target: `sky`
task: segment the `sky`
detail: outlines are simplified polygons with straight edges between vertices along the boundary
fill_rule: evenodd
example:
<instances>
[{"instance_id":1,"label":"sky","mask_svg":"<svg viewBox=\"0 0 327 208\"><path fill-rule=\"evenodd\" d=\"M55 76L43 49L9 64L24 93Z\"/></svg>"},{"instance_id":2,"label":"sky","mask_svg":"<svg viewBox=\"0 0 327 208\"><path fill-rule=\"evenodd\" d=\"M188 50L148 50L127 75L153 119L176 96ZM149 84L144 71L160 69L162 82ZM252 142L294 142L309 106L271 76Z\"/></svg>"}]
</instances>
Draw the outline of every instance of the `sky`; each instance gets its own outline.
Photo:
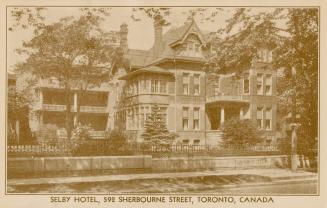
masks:
<instances>
[{"instance_id":1,"label":"sky","mask_svg":"<svg viewBox=\"0 0 327 208\"><path fill-rule=\"evenodd\" d=\"M154 32L152 20L148 18L142 13L133 13L131 7L116 7L111 9L111 14L105 20L102 26L104 30L111 31L119 31L121 23L126 23L128 26L128 42L129 48L136 49L148 49L152 47L154 40ZM25 60L25 57L16 53L15 49L22 47L22 42L30 40L33 36L33 29L24 29L18 28L12 32L10 31L7 32L7 60L8 70L11 71L14 65ZM220 28L223 28L226 24L226 19L230 18L233 12L234 8L225 8L222 10L218 10L215 8L209 8L208 15L212 12L217 12L217 15L212 19L215 21L201 21L201 16L199 15L195 16L194 18L200 29L204 31L216 31ZM49 24L53 23L66 16L78 16L80 13L79 8L75 7L48 7L47 10L42 13L45 17L45 23ZM191 7L178 7L172 8L172 13L167 18L171 25L164 27L164 32L170 29L168 28L181 26L186 20L189 15L188 11L192 9ZM8 8L7 15L7 26L9 27L14 23L13 19L10 15L10 8ZM141 19L141 21L134 21L131 17L132 13L137 18ZM260 8L260 12L268 9Z\"/></svg>"}]
</instances>

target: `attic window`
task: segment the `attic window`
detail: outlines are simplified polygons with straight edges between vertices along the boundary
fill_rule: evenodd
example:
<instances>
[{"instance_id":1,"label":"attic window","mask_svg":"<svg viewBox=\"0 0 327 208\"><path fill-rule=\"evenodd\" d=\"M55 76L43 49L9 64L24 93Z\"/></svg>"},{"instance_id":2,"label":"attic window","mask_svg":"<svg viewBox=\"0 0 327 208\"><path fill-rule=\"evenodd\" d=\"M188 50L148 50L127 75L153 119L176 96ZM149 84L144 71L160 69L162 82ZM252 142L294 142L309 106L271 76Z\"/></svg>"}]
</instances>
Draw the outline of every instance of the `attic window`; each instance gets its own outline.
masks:
<instances>
[{"instance_id":1,"label":"attic window","mask_svg":"<svg viewBox=\"0 0 327 208\"><path fill-rule=\"evenodd\" d=\"M187 50L190 51L194 51L194 43L192 42L188 42L187 45Z\"/></svg>"},{"instance_id":2,"label":"attic window","mask_svg":"<svg viewBox=\"0 0 327 208\"><path fill-rule=\"evenodd\" d=\"M199 52L200 46L200 44L195 44L195 51L198 52Z\"/></svg>"}]
</instances>

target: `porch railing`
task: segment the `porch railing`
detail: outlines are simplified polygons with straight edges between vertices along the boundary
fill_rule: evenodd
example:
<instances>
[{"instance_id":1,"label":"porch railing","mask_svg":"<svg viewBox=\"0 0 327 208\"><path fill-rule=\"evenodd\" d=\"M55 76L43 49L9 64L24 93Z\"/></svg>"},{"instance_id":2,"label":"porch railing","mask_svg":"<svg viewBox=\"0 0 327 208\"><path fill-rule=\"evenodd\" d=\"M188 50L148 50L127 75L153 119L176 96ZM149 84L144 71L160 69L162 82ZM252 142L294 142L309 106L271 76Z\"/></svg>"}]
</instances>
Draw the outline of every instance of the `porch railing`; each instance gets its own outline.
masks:
<instances>
[{"instance_id":1,"label":"porch railing","mask_svg":"<svg viewBox=\"0 0 327 208\"><path fill-rule=\"evenodd\" d=\"M42 103L44 104L36 104L35 106L36 110L53 111L65 111L66 109L66 105L50 104L46 104ZM80 112L91 113L108 113L107 107L99 106L81 106L80 108ZM71 112L76 112L76 110L72 104L71 108Z\"/></svg>"},{"instance_id":2,"label":"porch railing","mask_svg":"<svg viewBox=\"0 0 327 208\"><path fill-rule=\"evenodd\" d=\"M207 102L211 103L209 102L224 101L234 101L245 102L246 100L245 101L242 95L223 95L221 94L219 95L208 96L206 99L206 103Z\"/></svg>"},{"instance_id":3,"label":"porch railing","mask_svg":"<svg viewBox=\"0 0 327 208\"><path fill-rule=\"evenodd\" d=\"M96 113L106 113L108 112L107 107L91 106L81 106L80 109L81 112Z\"/></svg>"}]
</instances>

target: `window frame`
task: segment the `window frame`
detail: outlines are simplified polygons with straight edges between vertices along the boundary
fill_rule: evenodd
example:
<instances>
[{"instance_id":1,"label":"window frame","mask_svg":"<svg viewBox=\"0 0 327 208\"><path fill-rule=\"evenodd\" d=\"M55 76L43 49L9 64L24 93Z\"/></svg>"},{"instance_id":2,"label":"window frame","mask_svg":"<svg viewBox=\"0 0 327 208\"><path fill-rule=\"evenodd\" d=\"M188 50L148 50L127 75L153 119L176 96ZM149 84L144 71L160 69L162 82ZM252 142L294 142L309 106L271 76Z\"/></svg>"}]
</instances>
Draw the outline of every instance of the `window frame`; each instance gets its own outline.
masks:
<instances>
[{"instance_id":1,"label":"window frame","mask_svg":"<svg viewBox=\"0 0 327 208\"><path fill-rule=\"evenodd\" d=\"M256 76L256 92L257 90L256 94L259 95L264 95L264 91L263 86L264 88L263 84L263 80L264 74L262 73L257 73ZM259 83L258 81L258 75L261 75L261 79ZM261 88L260 92L259 94L258 87L260 84Z\"/></svg>"},{"instance_id":2,"label":"window frame","mask_svg":"<svg viewBox=\"0 0 327 208\"><path fill-rule=\"evenodd\" d=\"M182 124L183 130L189 130L189 107L183 107L182 110ZM186 112L187 115L185 116L184 112ZM185 129L185 127L184 123L185 124L185 123L187 124Z\"/></svg>"},{"instance_id":3,"label":"window frame","mask_svg":"<svg viewBox=\"0 0 327 208\"><path fill-rule=\"evenodd\" d=\"M256 113L257 127L259 130L264 130L263 125L264 125L263 118L263 112L264 108L262 107L257 107ZM259 118L258 116L259 108L260 110L260 114L261 114ZM260 119L260 126L257 124L259 124L258 122Z\"/></svg>"},{"instance_id":4,"label":"window frame","mask_svg":"<svg viewBox=\"0 0 327 208\"><path fill-rule=\"evenodd\" d=\"M193 110L193 130L200 130L200 107L194 107ZM197 128L195 128L196 125L195 124L197 120ZM196 113L197 111L197 118L195 118Z\"/></svg>"},{"instance_id":5,"label":"window frame","mask_svg":"<svg viewBox=\"0 0 327 208\"><path fill-rule=\"evenodd\" d=\"M200 79L201 75L199 74L194 74L193 77L193 81L194 95L200 95L201 90L200 87ZM195 86L199 86L196 88L198 88L198 92L196 94L195 90ZM198 83L195 82L195 78L197 77Z\"/></svg>"},{"instance_id":6,"label":"window frame","mask_svg":"<svg viewBox=\"0 0 327 208\"><path fill-rule=\"evenodd\" d=\"M190 74L188 73L183 73L182 78L183 94L184 95L189 95L190 93ZM185 93L185 87L187 84L187 93ZM186 83L184 82L186 79Z\"/></svg>"},{"instance_id":7,"label":"window frame","mask_svg":"<svg viewBox=\"0 0 327 208\"><path fill-rule=\"evenodd\" d=\"M251 90L250 85L250 75L249 74L245 74L247 75L243 77L243 94L250 94L250 88ZM248 83L248 90L246 93L245 88L245 81L249 82Z\"/></svg>"}]
</instances>

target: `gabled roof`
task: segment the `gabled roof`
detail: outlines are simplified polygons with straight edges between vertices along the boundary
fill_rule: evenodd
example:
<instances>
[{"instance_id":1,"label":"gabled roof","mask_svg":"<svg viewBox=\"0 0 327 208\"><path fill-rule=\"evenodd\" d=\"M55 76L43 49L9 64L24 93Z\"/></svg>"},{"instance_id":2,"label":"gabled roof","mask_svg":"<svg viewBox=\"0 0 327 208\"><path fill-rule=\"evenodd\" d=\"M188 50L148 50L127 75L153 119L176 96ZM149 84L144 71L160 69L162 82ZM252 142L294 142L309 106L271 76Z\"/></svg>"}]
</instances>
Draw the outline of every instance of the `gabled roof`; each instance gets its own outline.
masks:
<instances>
[{"instance_id":1,"label":"gabled roof","mask_svg":"<svg viewBox=\"0 0 327 208\"><path fill-rule=\"evenodd\" d=\"M146 59L152 55L148 53L150 52L146 50L128 49L127 53L125 54L125 58L126 58L130 61L130 65L137 68L142 67L146 65Z\"/></svg>"},{"instance_id":2,"label":"gabled roof","mask_svg":"<svg viewBox=\"0 0 327 208\"><path fill-rule=\"evenodd\" d=\"M139 68L151 65L159 62L166 59L176 59L188 61L202 62L205 61L203 58L195 57L177 57L174 51L173 46L179 43L182 43L186 37L186 36L192 27L197 34L198 34L201 41L204 41L204 35L203 35L193 19L191 21L187 21L181 26L176 28L172 28L167 31L163 36L160 47L160 51L156 51L154 46L148 50L140 50L130 49L127 51L126 58L130 60L131 67L135 68Z\"/></svg>"}]
</instances>

